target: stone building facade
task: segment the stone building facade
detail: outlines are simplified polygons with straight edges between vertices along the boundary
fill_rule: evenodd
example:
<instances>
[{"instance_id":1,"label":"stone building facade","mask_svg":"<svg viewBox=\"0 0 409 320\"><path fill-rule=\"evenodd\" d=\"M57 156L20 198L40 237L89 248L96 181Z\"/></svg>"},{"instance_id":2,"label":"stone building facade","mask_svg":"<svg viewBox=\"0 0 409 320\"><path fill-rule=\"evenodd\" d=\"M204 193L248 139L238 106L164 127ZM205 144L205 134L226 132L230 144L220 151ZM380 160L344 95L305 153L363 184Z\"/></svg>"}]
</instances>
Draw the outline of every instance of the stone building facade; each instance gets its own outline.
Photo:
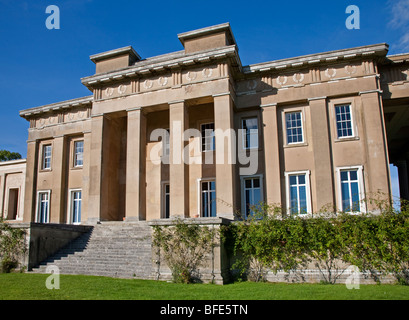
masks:
<instances>
[{"instance_id":1,"label":"stone building facade","mask_svg":"<svg viewBox=\"0 0 409 320\"><path fill-rule=\"evenodd\" d=\"M71 224L93 224L99 221L133 221L163 219L171 217L220 217L233 219L238 212L245 216L252 214L251 205L264 201L277 204L289 212L308 215L328 205L353 213L370 211L374 209L364 198L376 192L391 195L389 163L399 164L402 197L409 197L408 184L409 55L387 56L388 44L377 44L243 66L230 25L226 23L177 35L184 48L180 51L144 59L130 46L90 56L96 67L96 74L80 79L93 95L20 111L20 116L29 121L24 207L24 222Z\"/></svg>"}]
</instances>

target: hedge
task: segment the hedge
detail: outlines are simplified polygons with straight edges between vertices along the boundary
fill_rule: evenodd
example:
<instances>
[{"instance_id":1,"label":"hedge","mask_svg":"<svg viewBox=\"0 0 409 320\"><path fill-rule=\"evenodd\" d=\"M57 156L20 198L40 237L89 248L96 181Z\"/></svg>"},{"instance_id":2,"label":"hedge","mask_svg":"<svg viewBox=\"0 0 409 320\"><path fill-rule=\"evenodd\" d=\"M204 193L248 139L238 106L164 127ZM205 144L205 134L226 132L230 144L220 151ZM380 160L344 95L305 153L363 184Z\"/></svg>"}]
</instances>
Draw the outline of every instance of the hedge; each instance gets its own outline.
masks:
<instances>
[{"instance_id":1,"label":"hedge","mask_svg":"<svg viewBox=\"0 0 409 320\"><path fill-rule=\"evenodd\" d=\"M234 265L234 269L239 270L239 277L246 276L256 281L263 280L267 268L276 273L281 269L288 273L305 268L308 263L313 263L320 272L325 282L335 283L343 273L349 265L355 265L360 271L369 273L375 281L380 282L383 275L392 274L401 284L409 284L409 210L404 209L397 211L390 206L382 207L378 214L350 214L341 212L330 214L321 213L308 218L282 214L280 209L276 206L263 203L253 208L255 214L247 220L238 221L223 229L225 244L230 247L234 256L239 257Z\"/></svg>"}]
</instances>

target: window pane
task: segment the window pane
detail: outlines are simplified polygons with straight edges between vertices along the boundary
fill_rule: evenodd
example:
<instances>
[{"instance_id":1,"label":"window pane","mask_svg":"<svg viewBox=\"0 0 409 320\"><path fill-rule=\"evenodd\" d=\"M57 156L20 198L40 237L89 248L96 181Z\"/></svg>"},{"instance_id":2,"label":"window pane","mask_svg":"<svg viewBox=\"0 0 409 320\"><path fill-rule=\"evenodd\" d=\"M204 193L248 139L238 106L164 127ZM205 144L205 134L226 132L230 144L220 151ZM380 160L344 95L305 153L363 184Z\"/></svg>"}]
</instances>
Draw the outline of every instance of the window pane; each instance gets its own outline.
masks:
<instances>
[{"instance_id":1,"label":"window pane","mask_svg":"<svg viewBox=\"0 0 409 320\"><path fill-rule=\"evenodd\" d=\"M291 186L294 185L298 184L297 183L297 176L293 175L289 177L289 181Z\"/></svg>"},{"instance_id":2,"label":"window pane","mask_svg":"<svg viewBox=\"0 0 409 320\"><path fill-rule=\"evenodd\" d=\"M341 171L341 181L348 181L348 171Z\"/></svg>"},{"instance_id":3,"label":"window pane","mask_svg":"<svg viewBox=\"0 0 409 320\"><path fill-rule=\"evenodd\" d=\"M293 186L291 187L290 188L290 201L291 213L298 213L298 196L297 187Z\"/></svg>"},{"instance_id":4,"label":"window pane","mask_svg":"<svg viewBox=\"0 0 409 320\"><path fill-rule=\"evenodd\" d=\"M248 216L250 213L250 192L251 192L250 190L246 190L245 193L245 200L246 208L245 206L246 215Z\"/></svg>"},{"instance_id":5,"label":"window pane","mask_svg":"<svg viewBox=\"0 0 409 320\"><path fill-rule=\"evenodd\" d=\"M352 182L351 185L351 189L352 207L352 211L360 211L359 191L358 183L356 182Z\"/></svg>"},{"instance_id":6,"label":"window pane","mask_svg":"<svg viewBox=\"0 0 409 320\"><path fill-rule=\"evenodd\" d=\"M170 200L169 202L170 197L171 196L167 195L165 197L165 218L169 218L170 214L169 213L169 208L170 202L169 204Z\"/></svg>"},{"instance_id":7,"label":"window pane","mask_svg":"<svg viewBox=\"0 0 409 320\"><path fill-rule=\"evenodd\" d=\"M307 212L307 204L306 191L306 187L304 186L300 186L299 189L299 198L300 202L299 204L300 212L298 213L302 214L306 214Z\"/></svg>"},{"instance_id":8,"label":"window pane","mask_svg":"<svg viewBox=\"0 0 409 320\"><path fill-rule=\"evenodd\" d=\"M210 193L210 216L212 217L216 217L216 196L215 191L211 192Z\"/></svg>"},{"instance_id":9,"label":"window pane","mask_svg":"<svg viewBox=\"0 0 409 320\"><path fill-rule=\"evenodd\" d=\"M305 184L305 175L298 175L298 183L301 185Z\"/></svg>"},{"instance_id":10,"label":"window pane","mask_svg":"<svg viewBox=\"0 0 409 320\"><path fill-rule=\"evenodd\" d=\"M253 181L253 187L255 188L259 188L260 186L260 179L258 178L254 178Z\"/></svg>"},{"instance_id":11,"label":"window pane","mask_svg":"<svg viewBox=\"0 0 409 320\"><path fill-rule=\"evenodd\" d=\"M209 215L208 209L209 203L208 195L205 191L203 194L202 192L202 213L203 217L208 217Z\"/></svg>"},{"instance_id":12,"label":"window pane","mask_svg":"<svg viewBox=\"0 0 409 320\"><path fill-rule=\"evenodd\" d=\"M345 212L349 212L350 210L350 200L349 187L348 183L341 183L342 202L342 210Z\"/></svg>"},{"instance_id":13,"label":"window pane","mask_svg":"<svg viewBox=\"0 0 409 320\"><path fill-rule=\"evenodd\" d=\"M351 170L353 171L349 171L350 175L350 180L353 181L357 181L357 171L355 170Z\"/></svg>"},{"instance_id":14,"label":"window pane","mask_svg":"<svg viewBox=\"0 0 409 320\"><path fill-rule=\"evenodd\" d=\"M245 182L245 188L252 188L252 180L250 179L246 179Z\"/></svg>"}]
</instances>

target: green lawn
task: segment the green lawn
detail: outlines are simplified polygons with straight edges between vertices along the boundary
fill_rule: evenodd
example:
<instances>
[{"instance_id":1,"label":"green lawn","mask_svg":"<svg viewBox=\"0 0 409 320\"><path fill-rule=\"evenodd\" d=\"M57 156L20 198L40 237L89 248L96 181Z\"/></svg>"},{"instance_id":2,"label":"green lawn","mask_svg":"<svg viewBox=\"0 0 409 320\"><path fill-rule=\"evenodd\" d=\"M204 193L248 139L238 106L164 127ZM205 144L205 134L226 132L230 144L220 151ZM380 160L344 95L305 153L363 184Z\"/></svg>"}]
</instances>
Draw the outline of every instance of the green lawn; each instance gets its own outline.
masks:
<instances>
[{"instance_id":1,"label":"green lawn","mask_svg":"<svg viewBox=\"0 0 409 320\"><path fill-rule=\"evenodd\" d=\"M158 281L127 279L117 279L105 277L64 275L60 275L60 289L48 290L45 285L48 274L27 274L14 273L10 274L0 274L0 300L30 300L34 299L49 300L103 300L107 299L114 300L140 300L144 299L163 300L195 300L199 299L212 300L241 300L245 299L254 300L306 300L330 300L382 299L395 300L402 299L409 300L409 286L393 285L361 285L359 289L349 290L343 285L305 284L282 284L245 282L229 284L224 286L208 284L176 284Z\"/></svg>"}]
</instances>

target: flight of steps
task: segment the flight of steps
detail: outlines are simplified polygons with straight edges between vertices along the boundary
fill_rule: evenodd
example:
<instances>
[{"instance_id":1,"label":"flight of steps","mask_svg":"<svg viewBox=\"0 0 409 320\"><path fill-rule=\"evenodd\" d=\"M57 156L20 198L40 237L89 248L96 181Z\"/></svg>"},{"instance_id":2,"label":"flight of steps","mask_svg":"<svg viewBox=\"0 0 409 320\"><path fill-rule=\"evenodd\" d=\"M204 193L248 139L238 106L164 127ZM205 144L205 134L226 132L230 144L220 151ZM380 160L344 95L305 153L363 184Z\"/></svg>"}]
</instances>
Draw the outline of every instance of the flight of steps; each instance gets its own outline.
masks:
<instances>
[{"instance_id":1,"label":"flight of steps","mask_svg":"<svg viewBox=\"0 0 409 320\"><path fill-rule=\"evenodd\" d=\"M32 272L41 273L46 273L47 266L53 265L58 267L61 274L73 274L96 275L123 278L131 278L150 279L152 274L151 227L145 222L135 222L131 223L121 222L103 222L94 226L92 230L76 239L49 258L41 263L37 268L33 268Z\"/></svg>"}]
</instances>

